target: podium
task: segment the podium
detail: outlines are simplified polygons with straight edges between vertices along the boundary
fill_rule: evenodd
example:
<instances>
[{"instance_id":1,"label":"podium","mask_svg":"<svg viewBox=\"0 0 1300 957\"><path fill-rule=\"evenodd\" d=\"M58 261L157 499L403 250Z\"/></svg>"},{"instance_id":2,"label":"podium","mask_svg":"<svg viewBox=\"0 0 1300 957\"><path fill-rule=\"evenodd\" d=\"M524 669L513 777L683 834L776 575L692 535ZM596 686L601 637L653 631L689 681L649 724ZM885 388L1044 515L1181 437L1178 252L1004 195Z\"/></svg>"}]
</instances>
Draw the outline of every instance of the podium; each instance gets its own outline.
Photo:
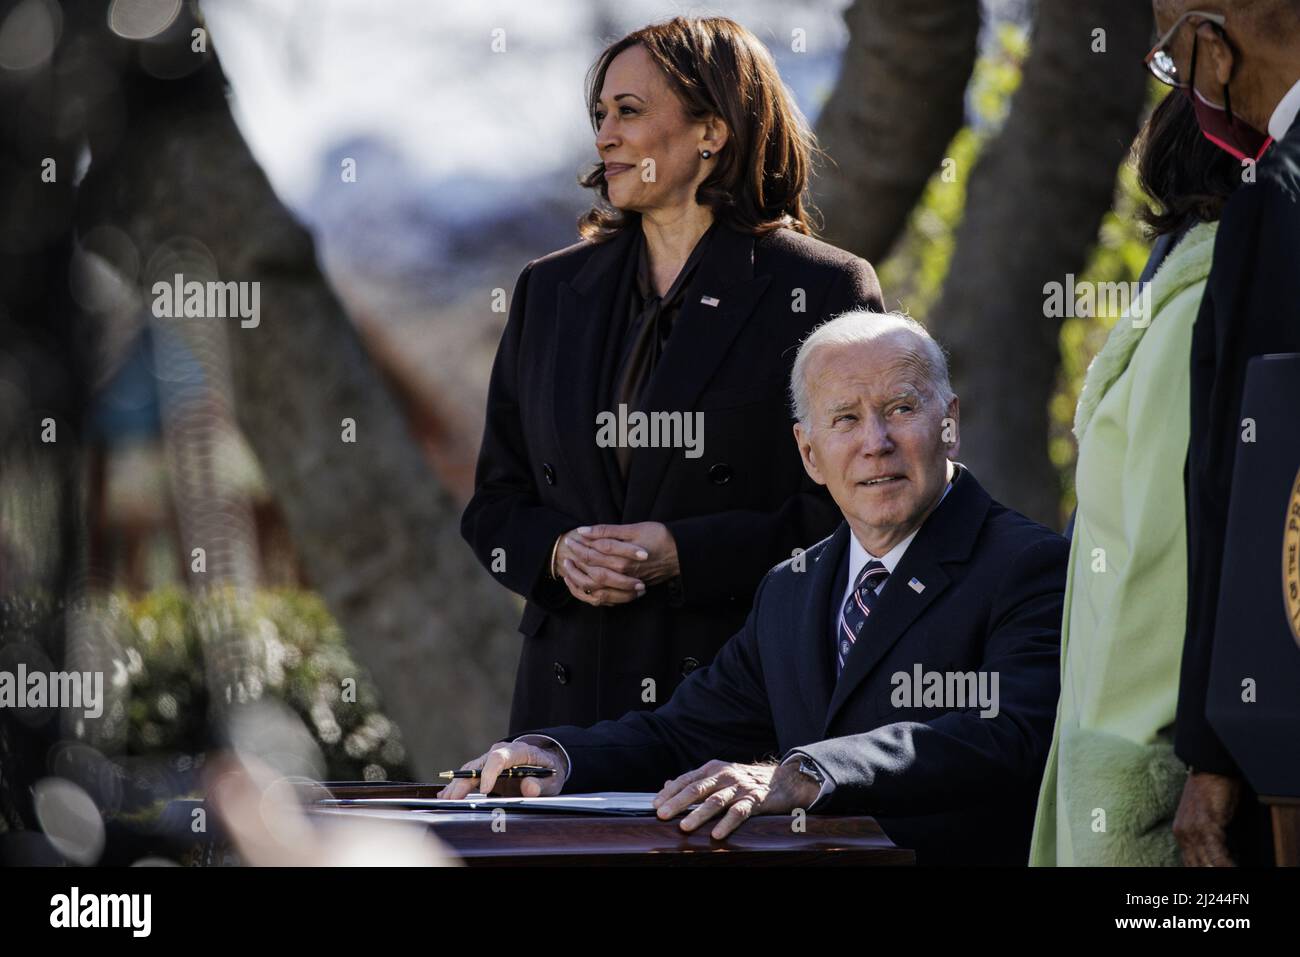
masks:
<instances>
[{"instance_id":1,"label":"podium","mask_svg":"<svg viewBox=\"0 0 1300 957\"><path fill-rule=\"evenodd\" d=\"M1253 441L1241 441L1235 459L1206 710L1207 718L1263 803L1271 806L1277 864L1300 866L1300 354L1255 356L1248 364L1241 411L1242 420L1253 420Z\"/></svg>"}]
</instances>

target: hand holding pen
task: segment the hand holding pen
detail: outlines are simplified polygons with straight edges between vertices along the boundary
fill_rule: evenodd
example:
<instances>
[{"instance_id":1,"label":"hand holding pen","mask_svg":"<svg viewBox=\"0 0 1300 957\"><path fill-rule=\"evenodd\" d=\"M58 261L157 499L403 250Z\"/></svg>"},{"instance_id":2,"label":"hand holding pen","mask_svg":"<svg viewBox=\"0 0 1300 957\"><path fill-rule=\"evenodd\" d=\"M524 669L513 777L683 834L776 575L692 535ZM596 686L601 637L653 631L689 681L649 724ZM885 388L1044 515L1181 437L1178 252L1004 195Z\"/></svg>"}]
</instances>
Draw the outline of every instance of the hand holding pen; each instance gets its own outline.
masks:
<instances>
[{"instance_id":1,"label":"hand holding pen","mask_svg":"<svg viewBox=\"0 0 1300 957\"><path fill-rule=\"evenodd\" d=\"M438 797L445 799L461 799L474 792L504 796L539 797L559 794L567 777L567 769L561 754L550 749L520 742L503 742L495 743L488 752L464 764L451 782L439 792ZM476 772L475 776L460 776L460 772Z\"/></svg>"}]
</instances>

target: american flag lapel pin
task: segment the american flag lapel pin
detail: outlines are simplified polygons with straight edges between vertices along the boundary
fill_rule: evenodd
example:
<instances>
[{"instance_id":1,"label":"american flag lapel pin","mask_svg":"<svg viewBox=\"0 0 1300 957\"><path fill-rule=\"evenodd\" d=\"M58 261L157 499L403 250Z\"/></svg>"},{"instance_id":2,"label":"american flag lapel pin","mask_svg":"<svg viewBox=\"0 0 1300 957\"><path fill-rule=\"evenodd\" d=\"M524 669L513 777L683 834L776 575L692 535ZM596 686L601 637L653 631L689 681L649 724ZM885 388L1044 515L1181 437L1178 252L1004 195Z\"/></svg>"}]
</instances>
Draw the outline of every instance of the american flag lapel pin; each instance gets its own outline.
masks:
<instances>
[{"instance_id":1,"label":"american flag lapel pin","mask_svg":"<svg viewBox=\"0 0 1300 957\"><path fill-rule=\"evenodd\" d=\"M717 307L721 301L718 298L706 295L701 298L700 302L705 305L712 307Z\"/></svg>"},{"instance_id":2,"label":"american flag lapel pin","mask_svg":"<svg viewBox=\"0 0 1300 957\"><path fill-rule=\"evenodd\" d=\"M919 594L924 591L925 585L920 580L913 576L908 583L909 587Z\"/></svg>"}]
</instances>

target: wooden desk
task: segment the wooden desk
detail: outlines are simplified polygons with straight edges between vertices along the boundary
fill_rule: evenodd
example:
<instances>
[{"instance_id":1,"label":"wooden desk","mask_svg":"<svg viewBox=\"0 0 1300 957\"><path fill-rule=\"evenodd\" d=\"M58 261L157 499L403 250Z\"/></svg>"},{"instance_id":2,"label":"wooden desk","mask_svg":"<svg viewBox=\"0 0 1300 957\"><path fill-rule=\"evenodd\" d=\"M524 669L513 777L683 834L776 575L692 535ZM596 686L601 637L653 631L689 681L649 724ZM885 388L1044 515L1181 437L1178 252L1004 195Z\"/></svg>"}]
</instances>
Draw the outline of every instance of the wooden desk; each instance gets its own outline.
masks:
<instances>
[{"instance_id":1,"label":"wooden desk","mask_svg":"<svg viewBox=\"0 0 1300 957\"><path fill-rule=\"evenodd\" d=\"M1275 866L1300 867L1300 798L1288 797L1260 796L1260 801L1270 807L1274 842Z\"/></svg>"},{"instance_id":2,"label":"wooden desk","mask_svg":"<svg viewBox=\"0 0 1300 957\"><path fill-rule=\"evenodd\" d=\"M471 866L580 865L584 866L795 865L897 866L914 864L914 852L894 846L873 818L807 815L804 833L794 833L790 815L752 817L722 842L710 838L711 823L688 834L679 828L680 818L663 822L656 818L544 813L508 810L505 831L494 830L491 811L409 812L401 816L426 821L433 833ZM432 797L438 788L385 785L364 788L330 785L336 797ZM350 806L315 809L312 813L327 816L400 815L391 808Z\"/></svg>"}]
</instances>

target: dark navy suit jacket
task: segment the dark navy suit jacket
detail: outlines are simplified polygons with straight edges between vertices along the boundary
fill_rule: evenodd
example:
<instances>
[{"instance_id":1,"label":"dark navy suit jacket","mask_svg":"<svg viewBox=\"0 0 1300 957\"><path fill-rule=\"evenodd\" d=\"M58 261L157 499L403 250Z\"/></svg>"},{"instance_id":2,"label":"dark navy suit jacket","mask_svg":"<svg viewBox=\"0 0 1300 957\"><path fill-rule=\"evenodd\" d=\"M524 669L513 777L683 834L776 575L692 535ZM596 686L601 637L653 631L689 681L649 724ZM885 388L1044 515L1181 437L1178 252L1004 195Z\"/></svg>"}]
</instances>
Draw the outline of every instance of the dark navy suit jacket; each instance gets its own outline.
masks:
<instances>
[{"instance_id":1,"label":"dark navy suit jacket","mask_svg":"<svg viewBox=\"0 0 1300 957\"><path fill-rule=\"evenodd\" d=\"M1214 642L1234 640L1233 634L1215 634L1236 452L1243 438L1241 408L1249 359L1264 354L1300 352L1300 140L1300 122L1295 123L1287 135L1273 146L1257 166L1257 182L1238 188L1224 209L1216 238L1213 261L1192 334L1190 438L1185 473L1188 559L1187 630L1182 659L1174 741L1177 755L1195 769L1240 777L1241 772L1209 722L1206 709ZM1258 813L1257 801L1250 799L1238 803L1247 818Z\"/></svg>"},{"instance_id":2,"label":"dark navy suit jacket","mask_svg":"<svg viewBox=\"0 0 1300 957\"><path fill-rule=\"evenodd\" d=\"M895 844L916 850L918 863L1026 863L1039 782L1051 738L1059 687L1059 642L1068 547L1064 538L995 502L965 468L959 468L950 493L926 520L891 576L841 676L836 680L829 629L845 583L849 533L847 524L803 554L804 571L795 558L775 567L760 583L746 625L726 643L712 664L691 674L663 706L585 728L569 726L532 730L560 741L572 762L563 791L658 790L666 780L715 759L748 762L798 751L814 759L832 787L815 811L874 815ZM980 708L895 706L895 673L913 674L916 663L926 672L982 671L999 675L997 717L980 717Z\"/></svg>"}]
</instances>

